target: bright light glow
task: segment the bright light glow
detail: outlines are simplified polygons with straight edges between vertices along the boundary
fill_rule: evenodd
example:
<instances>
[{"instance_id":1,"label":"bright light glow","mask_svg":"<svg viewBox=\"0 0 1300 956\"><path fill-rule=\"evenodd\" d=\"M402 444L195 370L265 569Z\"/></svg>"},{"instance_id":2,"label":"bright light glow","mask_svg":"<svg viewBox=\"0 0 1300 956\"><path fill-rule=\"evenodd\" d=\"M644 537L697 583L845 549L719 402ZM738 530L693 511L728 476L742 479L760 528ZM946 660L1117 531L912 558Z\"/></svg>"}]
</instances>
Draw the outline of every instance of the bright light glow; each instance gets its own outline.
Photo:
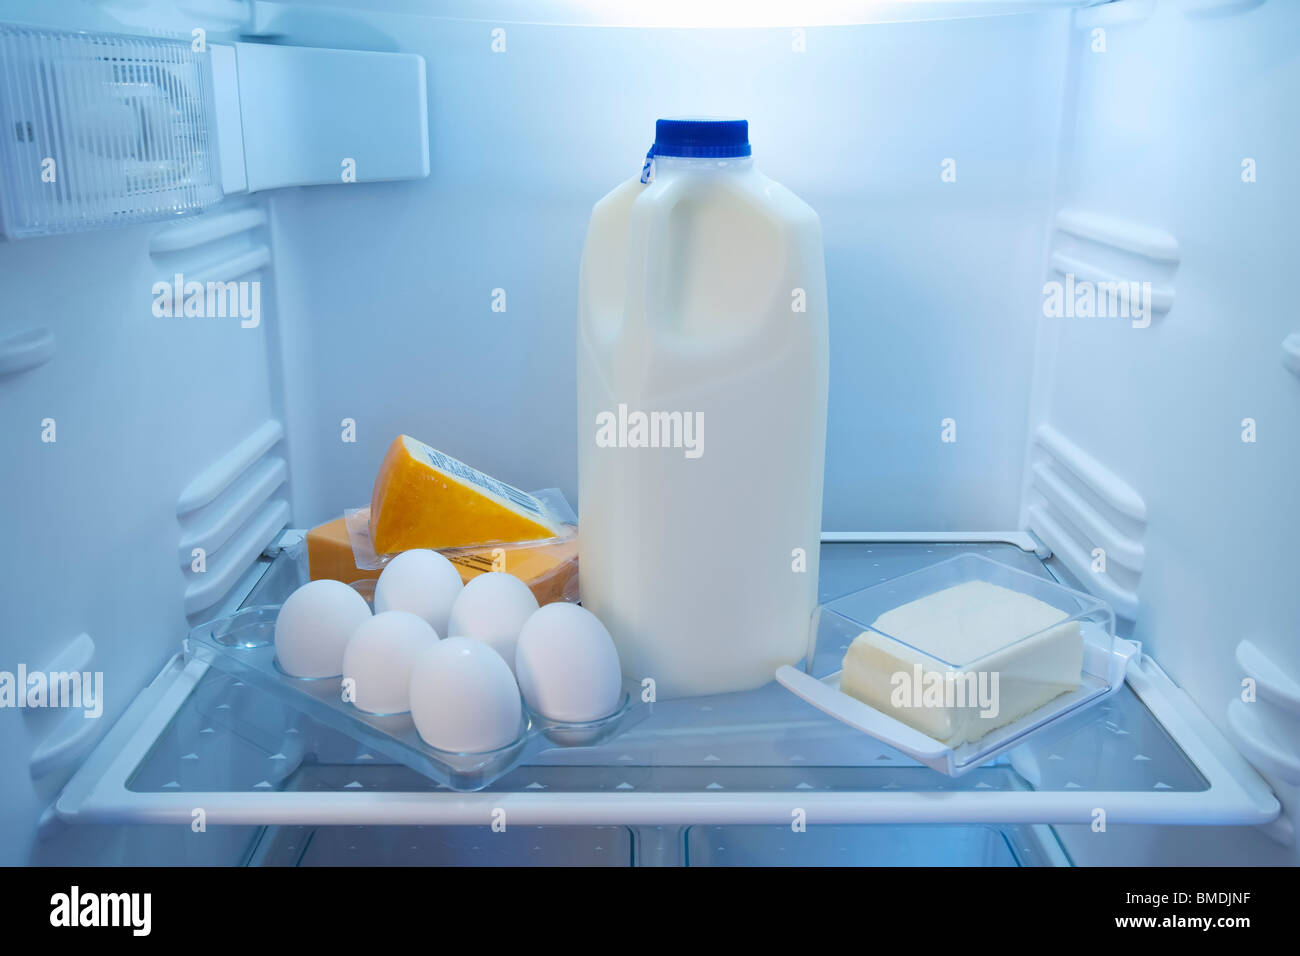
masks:
<instances>
[{"instance_id":1,"label":"bright light glow","mask_svg":"<svg viewBox=\"0 0 1300 956\"><path fill-rule=\"evenodd\" d=\"M565 0L559 3L545 3L534 6L534 16L523 19L613 26L711 28L806 27L998 15L1050 8L1090 6L1100 0L656 0L652 3L635 3L618 0Z\"/></svg>"}]
</instances>

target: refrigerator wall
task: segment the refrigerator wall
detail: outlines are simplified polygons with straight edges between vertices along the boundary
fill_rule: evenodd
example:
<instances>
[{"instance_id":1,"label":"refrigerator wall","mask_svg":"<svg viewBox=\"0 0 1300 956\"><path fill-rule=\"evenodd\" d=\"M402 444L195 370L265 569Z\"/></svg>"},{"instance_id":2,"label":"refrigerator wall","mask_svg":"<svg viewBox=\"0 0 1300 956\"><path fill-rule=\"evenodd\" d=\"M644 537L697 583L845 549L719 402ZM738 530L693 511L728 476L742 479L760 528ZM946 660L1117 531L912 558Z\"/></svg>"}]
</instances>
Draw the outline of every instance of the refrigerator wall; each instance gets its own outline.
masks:
<instances>
[{"instance_id":1,"label":"refrigerator wall","mask_svg":"<svg viewBox=\"0 0 1300 956\"><path fill-rule=\"evenodd\" d=\"M1300 530L1286 483L1296 464L1297 385L1280 347L1289 332L1283 246L1298 194L1282 173L1296 134L1279 91L1296 89L1295 10L1283 3L1034 3L825 5L807 27L791 27L774 5L747 6L751 28L695 29L738 10L699 4L611 14L590 4L443 6L395 3L13 4L5 16L57 26L137 32L154 23L183 35L203 23L210 39L418 54L426 65L429 177L410 181L295 187L230 198L200 219L0 244L1 338L45 331L55 344L47 362L0 379L0 420L11 450L2 482L11 499L3 660L42 667L84 632L106 677L105 726L159 669L189 625L239 592L253 558L282 526L310 526L364 502L386 444L405 431L518 486L575 488L574 329L578 259L591 203L639 169L657 116L690 113L747 116L758 167L806 199L823 217L831 314L831 392L825 529L970 531L1027 527L1091 557L1097 527L1119 557L1098 580L1088 566L1054 558L1090 590L1133 596L1132 630L1221 727L1242 679L1235 648L1247 638L1295 675L1298 605L1285 547ZM7 714L17 731L0 735L5 863L30 858L37 821L94 736L52 714ZM1079 262L1170 291L1172 304L1142 330L1113 320L1045 319L1043 285ZM153 316L152 284L177 272L261 280L260 323ZM1294 859L1294 853L1251 831L1223 830L1212 859ZM214 845L158 835L168 859L208 859ZM1060 448L1077 448L1094 467L1080 479ZM112 850L75 834L74 856ZM31 758L66 740L32 778ZM1257 421L1257 442L1240 441L1245 417ZM196 541L211 552L202 572L192 564ZM1257 160L1256 182L1239 180L1246 157ZM1294 717L1269 717L1282 740Z\"/></svg>"},{"instance_id":2,"label":"refrigerator wall","mask_svg":"<svg viewBox=\"0 0 1300 956\"><path fill-rule=\"evenodd\" d=\"M1295 762L1299 713L1261 688L1256 703L1244 704L1243 679L1262 676L1244 642L1283 675L1300 675L1300 598L1293 554L1300 527L1294 491L1300 424L1300 382L1285 343L1297 329L1284 239L1300 211L1300 193L1286 170L1298 143L1291 98L1300 86L1300 8L1288 4L1122 3L1076 12L1046 280L1120 277L1152 284L1151 325L1119 319L1041 318L1021 521L1052 546L1057 564L1132 620L1132 634L1263 772L1260 750L1278 748ZM1247 830L1235 836L1187 835L1180 857L1293 862L1296 853ZM1272 773L1270 779L1294 821L1297 781ZM1062 440L1081 452L1096 470L1080 474L1066 463ZM1149 858L1164 858L1180 837L1151 835ZM1144 852L1141 839L1113 849L1130 863ZM1104 30L1106 52L1093 53L1090 38ZM1093 549L1106 551L1105 571L1097 571Z\"/></svg>"},{"instance_id":3,"label":"refrigerator wall","mask_svg":"<svg viewBox=\"0 0 1300 956\"><path fill-rule=\"evenodd\" d=\"M426 58L430 89L430 179L392 187L289 191L274 200L283 322L312 389L290 393L295 449L294 472L302 518L316 521L357 503L392 433L404 429L519 486L575 488L574 330L576 269L591 203L638 170L658 115L728 113L749 117L756 164L819 209L824 227L832 321L832 357L825 528L968 530L1015 525L1032 370L1034 317L1050 206L1065 64L1068 14L1060 11L1004 18L809 28L803 53L790 29L692 30L512 23L503 26L505 51L494 54L491 22L369 15L364 30L288 6L273 24L300 42L329 45L365 39ZM355 446L336 440L344 417L360 423ZM958 442L943 442L943 420L956 418ZM955 162L956 182L943 179L948 158Z\"/></svg>"}]
</instances>

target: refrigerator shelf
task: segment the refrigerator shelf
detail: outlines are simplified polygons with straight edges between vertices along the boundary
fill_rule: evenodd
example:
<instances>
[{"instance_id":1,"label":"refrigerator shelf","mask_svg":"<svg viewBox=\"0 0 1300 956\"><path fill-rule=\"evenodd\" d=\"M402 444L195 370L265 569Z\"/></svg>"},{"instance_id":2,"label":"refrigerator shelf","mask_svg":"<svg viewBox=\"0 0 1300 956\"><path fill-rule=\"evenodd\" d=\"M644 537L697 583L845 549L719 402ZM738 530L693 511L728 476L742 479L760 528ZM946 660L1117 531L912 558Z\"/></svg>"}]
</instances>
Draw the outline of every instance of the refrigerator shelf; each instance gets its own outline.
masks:
<instances>
[{"instance_id":1,"label":"refrigerator shelf","mask_svg":"<svg viewBox=\"0 0 1300 956\"><path fill-rule=\"evenodd\" d=\"M788 824L800 812L809 824L1264 824L1276 818L1280 806L1266 784L1154 661L1145 656L1131 663L1121 692L958 780L946 777L820 713L775 683L750 693L660 702L644 722L606 745L541 751L482 792L460 793L441 787L236 679L177 654L120 719L59 796L54 810L63 821L190 825L200 809L209 825L489 825L503 812L511 825ZM991 536L984 542L844 540L840 534L823 544L821 600L972 550L1050 578L1032 543ZM279 556L247 599L249 604L280 600L296 580L287 555Z\"/></svg>"}]
</instances>

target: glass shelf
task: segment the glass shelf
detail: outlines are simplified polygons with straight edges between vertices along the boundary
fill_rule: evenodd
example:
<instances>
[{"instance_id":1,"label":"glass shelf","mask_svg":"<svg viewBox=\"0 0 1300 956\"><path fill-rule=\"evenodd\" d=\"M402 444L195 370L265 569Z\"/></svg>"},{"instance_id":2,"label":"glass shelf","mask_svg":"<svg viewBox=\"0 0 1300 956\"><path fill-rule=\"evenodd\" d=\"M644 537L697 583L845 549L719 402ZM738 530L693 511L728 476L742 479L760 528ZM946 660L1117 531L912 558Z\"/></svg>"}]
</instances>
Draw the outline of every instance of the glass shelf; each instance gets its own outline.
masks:
<instances>
[{"instance_id":1,"label":"glass shelf","mask_svg":"<svg viewBox=\"0 0 1300 956\"><path fill-rule=\"evenodd\" d=\"M494 810L505 807L513 824L600 827L789 825L791 807L805 808L810 824L1020 824L1087 823L1101 806L1112 823L1266 823L1278 813L1278 802L1260 779L1149 657L1130 665L1127 684L1117 695L960 778L948 778L824 715L775 683L751 692L655 703L645 721L601 746L542 750L480 793L450 791L279 702L239 679L178 656L99 746L57 802L63 819L187 823L193 806L204 807L209 823L282 824L487 825ZM837 542L823 544L821 601L969 550L1051 579L1039 557L1010 543ZM302 577L288 553L278 555L245 601L247 605L280 603Z\"/></svg>"}]
</instances>

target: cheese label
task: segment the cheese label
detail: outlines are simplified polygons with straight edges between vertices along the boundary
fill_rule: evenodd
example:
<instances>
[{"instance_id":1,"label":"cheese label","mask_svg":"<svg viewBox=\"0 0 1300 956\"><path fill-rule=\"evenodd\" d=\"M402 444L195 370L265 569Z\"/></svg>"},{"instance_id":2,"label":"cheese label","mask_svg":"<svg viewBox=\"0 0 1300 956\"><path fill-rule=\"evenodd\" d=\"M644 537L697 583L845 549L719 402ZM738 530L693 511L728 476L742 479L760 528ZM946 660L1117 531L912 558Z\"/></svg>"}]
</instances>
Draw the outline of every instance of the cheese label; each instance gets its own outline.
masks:
<instances>
[{"instance_id":1,"label":"cheese label","mask_svg":"<svg viewBox=\"0 0 1300 956\"><path fill-rule=\"evenodd\" d=\"M486 492L497 496L513 503L542 521L549 521L545 507L533 496L471 467L423 443L418 443L421 451L430 465L437 469L476 486ZM416 443L412 438L409 442Z\"/></svg>"}]
</instances>

